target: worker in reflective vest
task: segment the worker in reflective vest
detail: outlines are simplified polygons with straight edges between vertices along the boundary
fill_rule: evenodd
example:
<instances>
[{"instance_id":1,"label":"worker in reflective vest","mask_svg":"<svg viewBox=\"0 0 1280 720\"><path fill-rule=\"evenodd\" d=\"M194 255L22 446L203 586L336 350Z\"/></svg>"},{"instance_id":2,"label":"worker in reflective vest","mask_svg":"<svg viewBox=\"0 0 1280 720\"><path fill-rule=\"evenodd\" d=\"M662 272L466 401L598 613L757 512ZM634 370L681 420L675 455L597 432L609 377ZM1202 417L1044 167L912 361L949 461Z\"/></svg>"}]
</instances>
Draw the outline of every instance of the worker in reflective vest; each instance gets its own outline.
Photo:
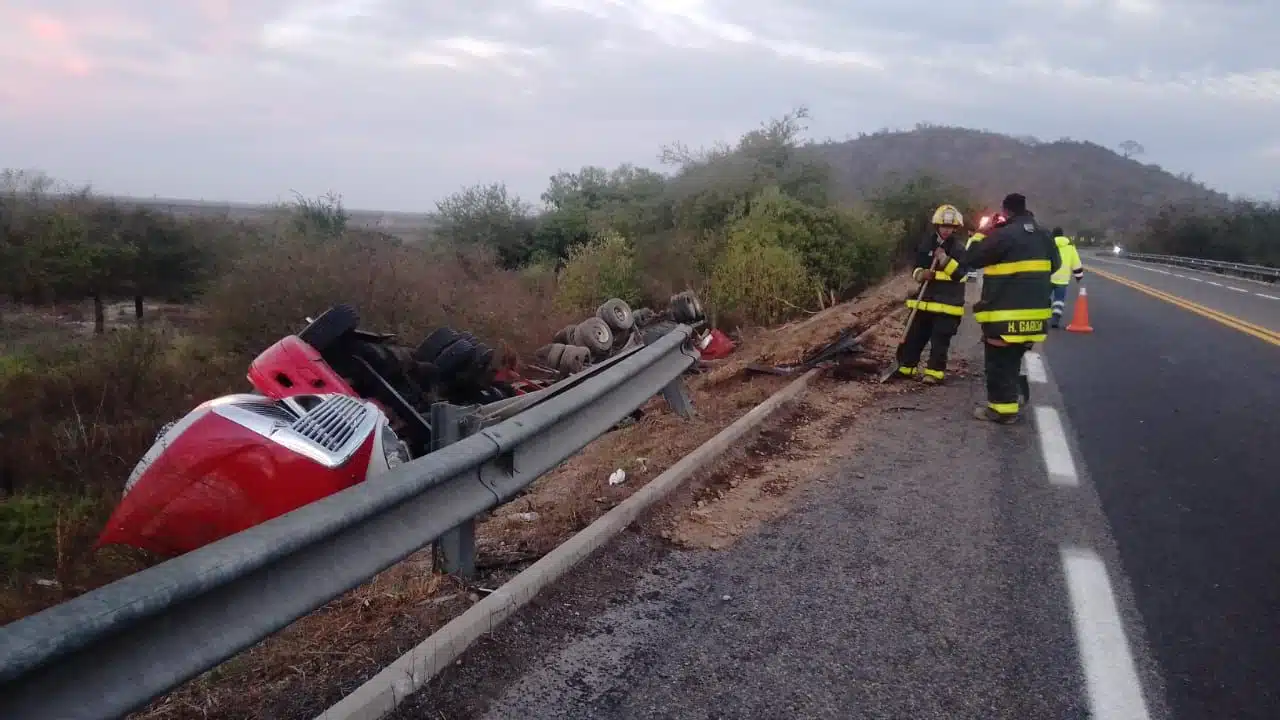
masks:
<instances>
[{"instance_id":1,"label":"worker in reflective vest","mask_svg":"<svg viewBox=\"0 0 1280 720\"><path fill-rule=\"evenodd\" d=\"M1052 310L1051 327L1058 328L1061 324L1061 318L1065 310L1068 282L1073 276L1077 283L1082 281L1084 272L1079 253L1070 238L1066 237L1062 228L1056 226L1053 230L1054 240L1059 254L1061 266L1054 273L1051 279L1053 285L1052 292Z\"/></svg>"},{"instance_id":2,"label":"worker in reflective vest","mask_svg":"<svg viewBox=\"0 0 1280 720\"><path fill-rule=\"evenodd\" d=\"M937 384L944 381L951 341L957 331L964 312L966 274L952 275L933 268L935 248L957 254L962 248L960 236L955 232L964 225L962 215L954 205L943 204L934 211L931 221L933 229L921 242L917 249L913 278L918 282L925 283L922 289L906 301L907 307L916 310L911 323L897 352L900 377L914 376L926 344L930 346L930 353L921 377L924 384Z\"/></svg>"},{"instance_id":3,"label":"worker in reflective vest","mask_svg":"<svg viewBox=\"0 0 1280 720\"><path fill-rule=\"evenodd\" d=\"M981 298L974 308L974 316L983 331L987 404L974 410L975 418L1006 424L1020 419L1020 376L1023 355L1032 345L1045 339L1051 312L1051 276L1060 266L1059 254L1050 234L1039 226L1021 194L1014 193L1003 198L1003 222L955 256L940 248L935 251L935 261L952 277L977 267L983 271Z\"/></svg>"}]
</instances>

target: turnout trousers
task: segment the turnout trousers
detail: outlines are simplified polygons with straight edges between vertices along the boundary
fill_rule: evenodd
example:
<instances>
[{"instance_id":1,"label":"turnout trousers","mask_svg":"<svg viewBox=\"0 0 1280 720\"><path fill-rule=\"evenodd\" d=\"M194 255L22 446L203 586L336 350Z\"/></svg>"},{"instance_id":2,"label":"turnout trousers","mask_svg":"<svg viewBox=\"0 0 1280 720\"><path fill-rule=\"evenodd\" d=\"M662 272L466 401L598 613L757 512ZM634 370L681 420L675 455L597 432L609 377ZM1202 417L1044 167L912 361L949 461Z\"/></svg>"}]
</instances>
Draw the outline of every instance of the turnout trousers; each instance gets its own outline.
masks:
<instances>
[{"instance_id":1,"label":"turnout trousers","mask_svg":"<svg viewBox=\"0 0 1280 720\"><path fill-rule=\"evenodd\" d=\"M988 405L988 409L1001 416L1016 416L1020 410L1020 395L1029 394L1027 380L1021 376L1023 356L1032 347L1032 343L1009 343L995 346L984 339L984 366Z\"/></svg>"},{"instance_id":2,"label":"turnout trousers","mask_svg":"<svg viewBox=\"0 0 1280 720\"><path fill-rule=\"evenodd\" d=\"M911 326L907 331L904 341L898 348L897 358L902 374L911 376L920 360L926 345L931 347L924 374L940 381L944 378L947 367L950 344L959 327L961 317L929 311L917 311Z\"/></svg>"}]
</instances>

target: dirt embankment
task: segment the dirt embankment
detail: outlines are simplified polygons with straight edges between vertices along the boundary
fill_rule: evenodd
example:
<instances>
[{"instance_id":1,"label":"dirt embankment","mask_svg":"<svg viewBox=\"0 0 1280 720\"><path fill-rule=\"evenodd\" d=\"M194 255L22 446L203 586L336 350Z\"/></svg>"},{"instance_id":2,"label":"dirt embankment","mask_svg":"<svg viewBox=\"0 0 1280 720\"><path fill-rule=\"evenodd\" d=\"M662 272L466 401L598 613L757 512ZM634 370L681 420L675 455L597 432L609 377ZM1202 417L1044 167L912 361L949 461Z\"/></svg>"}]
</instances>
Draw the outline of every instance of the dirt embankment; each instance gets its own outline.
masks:
<instances>
[{"instance_id":1,"label":"dirt embankment","mask_svg":"<svg viewBox=\"0 0 1280 720\"><path fill-rule=\"evenodd\" d=\"M865 353L887 364L903 320L902 301L915 285L901 276L878 286L856 299L778 329L748 333L732 358L688 381L698 416L689 420L678 419L655 398L640 421L605 435L534 484L525 495L493 512L477 529L480 576L469 584L433 572L430 552L419 553L255 647L161 699L134 718L312 718L499 585L595 519L786 384L790 378L743 373L745 364L794 362L848 328L878 328ZM847 433L860 409L884 397L917 391L914 384L876 385L872 374L859 381L818 380L800 401L712 467L704 470L657 511L651 524L665 540L679 547L724 548L743 534L786 511L796 491L840 457L856 450L857 438ZM621 468L626 481L611 486L608 477Z\"/></svg>"}]
</instances>

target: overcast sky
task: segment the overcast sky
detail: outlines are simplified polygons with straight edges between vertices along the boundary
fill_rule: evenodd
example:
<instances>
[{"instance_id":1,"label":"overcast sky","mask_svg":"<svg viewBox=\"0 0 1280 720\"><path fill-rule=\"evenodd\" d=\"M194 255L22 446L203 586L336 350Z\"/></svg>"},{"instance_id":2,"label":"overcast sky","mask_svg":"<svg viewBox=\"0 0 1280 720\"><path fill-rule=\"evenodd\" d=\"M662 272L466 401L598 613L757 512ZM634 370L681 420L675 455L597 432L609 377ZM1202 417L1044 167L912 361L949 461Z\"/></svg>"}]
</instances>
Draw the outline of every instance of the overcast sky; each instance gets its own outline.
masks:
<instances>
[{"instance_id":1,"label":"overcast sky","mask_svg":"<svg viewBox=\"0 0 1280 720\"><path fill-rule=\"evenodd\" d=\"M695 146L729 139L802 103L811 108L813 137L839 137L927 122L961 125L1052 139L1068 136L1111 146L1131 138L1146 145L1146 159L1233 193L1276 199L1280 179L1280 2L1261 0L469 0L0 0L0 166L37 168L106 193L248 201L338 191L352 208L430 211L436 200L466 184L499 180L533 201L554 171L629 161L655 167L659 147L676 139Z\"/></svg>"}]
</instances>

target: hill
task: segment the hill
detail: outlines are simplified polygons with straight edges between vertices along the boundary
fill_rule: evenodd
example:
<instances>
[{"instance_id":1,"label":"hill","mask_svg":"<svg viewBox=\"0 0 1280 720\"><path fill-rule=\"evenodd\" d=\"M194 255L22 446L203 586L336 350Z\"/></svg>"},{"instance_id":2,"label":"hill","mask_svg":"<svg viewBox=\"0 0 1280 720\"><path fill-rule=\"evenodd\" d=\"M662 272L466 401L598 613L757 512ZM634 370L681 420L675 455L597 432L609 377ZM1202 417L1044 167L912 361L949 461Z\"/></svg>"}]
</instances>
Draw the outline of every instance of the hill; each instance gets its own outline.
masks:
<instances>
[{"instance_id":1,"label":"hill","mask_svg":"<svg viewBox=\"0 0 1280 720\"><path fill-rule=\"evenodd\" d=\"M1062 225L1071 233L1121 235L1140 232L1146 220L1168 204L1215 207L1227 207L1230 198L1186 177L1175 176L1154 164L1145 164L1094 143L1065 140L1047 142L970 129L939 126L918 126L914 131L884 131L843 142L811 145L830 164L841 193L849 199L864 197L896 176L903 178L924 173L973 190L976 200L995 203L1008 192L1017 191L1026 194L1033 209L1047 224Z\"/></svg>"}]
</instances>

